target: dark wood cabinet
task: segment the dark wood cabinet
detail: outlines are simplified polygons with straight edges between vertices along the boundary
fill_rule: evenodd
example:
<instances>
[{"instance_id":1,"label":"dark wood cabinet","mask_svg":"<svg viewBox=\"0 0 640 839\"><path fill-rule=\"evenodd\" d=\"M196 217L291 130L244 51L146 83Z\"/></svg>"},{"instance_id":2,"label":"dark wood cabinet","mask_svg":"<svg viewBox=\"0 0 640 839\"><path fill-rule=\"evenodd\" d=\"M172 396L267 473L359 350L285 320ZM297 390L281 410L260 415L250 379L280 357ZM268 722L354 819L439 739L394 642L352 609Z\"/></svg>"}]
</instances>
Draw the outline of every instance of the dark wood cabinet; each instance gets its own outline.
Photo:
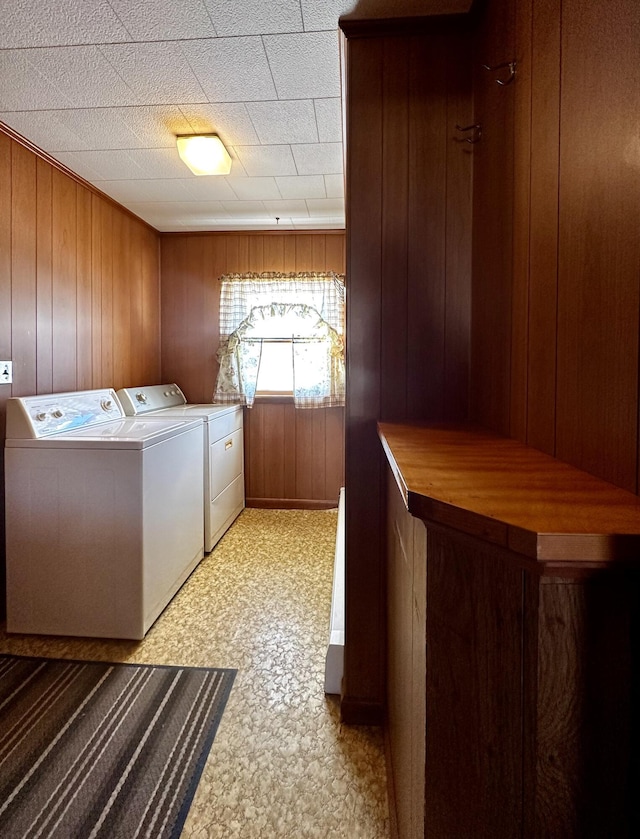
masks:
<instances>
[{"instance_id":1,"label":"dark wood cabinet","mask_svg":"<svg viewBox=\"0 0 640 839\"><path fill-rule=\"evenodd\" d=\"M380 430L390 466L387 480L388 682L388 733L395 822L399 839L470 837L477 839L628 837L636 834L633 785L637 775L632 743L637 736L631 713L638 674L634 637L640 585L640 502L632 495L512 440L475 429L381 424Z\"/></svg>"}]
</instances>

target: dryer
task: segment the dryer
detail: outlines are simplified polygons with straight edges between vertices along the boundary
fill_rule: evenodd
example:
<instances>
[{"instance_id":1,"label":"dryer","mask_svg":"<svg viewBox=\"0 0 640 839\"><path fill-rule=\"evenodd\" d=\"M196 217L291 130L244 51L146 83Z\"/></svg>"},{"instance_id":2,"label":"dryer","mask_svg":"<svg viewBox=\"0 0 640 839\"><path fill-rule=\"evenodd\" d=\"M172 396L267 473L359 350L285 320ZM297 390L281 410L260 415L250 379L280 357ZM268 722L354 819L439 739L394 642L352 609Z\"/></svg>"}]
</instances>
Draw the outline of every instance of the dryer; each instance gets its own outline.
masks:
<instances>
[{"instance_id":1,"label":"dryer","mask_svg":"<svg viewBox=\"0 0 640 839\"><path fill-rule=\"evenodd\" d=\"M188 403L184 394L176 383L117 390L117 394L127 415L164 418L171 416L179 418L198 417L204 421L204 515L205 552L211 551L245 506L243 424L243 408L237 405L225 405Z\"/></svg>"},{"instance_id":2,"label":"dryer","mask_svg":"<svg viewBox=\"0 0 640 839\"><path fill-rule=\"evenodd\" d=\"M7 552L7 632L116 638L141 639L204 555L202 512L203 450L202 419L169 417L162 422L127 417L113 389L99 390L10 398L7 402L7 437L5 445L6 540Z\"/></svg>"}]
</instances>

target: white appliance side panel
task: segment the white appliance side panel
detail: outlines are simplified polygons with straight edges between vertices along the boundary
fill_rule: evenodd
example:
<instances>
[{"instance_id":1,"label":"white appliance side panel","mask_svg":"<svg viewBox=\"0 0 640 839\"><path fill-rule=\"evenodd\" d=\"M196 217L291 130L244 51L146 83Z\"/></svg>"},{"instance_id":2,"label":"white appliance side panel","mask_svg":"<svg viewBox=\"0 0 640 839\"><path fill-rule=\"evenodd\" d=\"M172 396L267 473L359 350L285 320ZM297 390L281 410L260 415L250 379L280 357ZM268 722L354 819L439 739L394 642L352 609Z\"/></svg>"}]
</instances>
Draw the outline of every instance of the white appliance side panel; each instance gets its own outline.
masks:
<instances>
[{"instance_id":1,"label":"white appliance side panel","mask_svg":"<svg viewBox=\"0 0 640 839\"><path fill-rule=\"evenodd\" d=\"M211 498L215 498L222 491L243 472L243 430L238 430L209 445L209 466Z\"/></svg>"},{"instance_id":2,"label":"white appliance side panel","mask_svg":"<svg viewBox=\"0 0 640 839\"><path fill-rule=\"evenodd\" d=\"M207 550L212 550L215 545L237 517L245 506L244 483L244 477L242 473L211 502L209 521L211 536L211 546Z\"/></svg>"},{"instance_id":3,"label":"white appliance side panel","mask_svg":"<svg viewBox=\"0 0 640 839\"><path fill-rule=\"evenodd\" d=\"M243 428L243 407L237 406L234 411L224 413L209 420L208 424L209 442L212 443L230 435L233 432Z\"/></svg>"},{"instance_id":4,"label":"white appliance side panel","mask_svg":"<svg viewBox=\"0 0 640 839\"><path fill-rule=\"evenodd\" d=\"M204 502L202 489L204 480L204 453L202 427L197 426L191 430L146 451L144 461L144 490L143 513L144 545L144 621L145 631L150 627L204 555Z\"/></svg>"},{"instance_id":5,"label":"white appliance side panel","mask_svg":"<svg viewBox=\"0 0 640 839\"><path fill-rule=\"evenodd\" d=\"M100 637L143 638L141 544L142 501L140 453L123 451L69 450L63 451L14 448L5 451L7 570L7 630L13 632Z\"/></svg>"}]
</instances>

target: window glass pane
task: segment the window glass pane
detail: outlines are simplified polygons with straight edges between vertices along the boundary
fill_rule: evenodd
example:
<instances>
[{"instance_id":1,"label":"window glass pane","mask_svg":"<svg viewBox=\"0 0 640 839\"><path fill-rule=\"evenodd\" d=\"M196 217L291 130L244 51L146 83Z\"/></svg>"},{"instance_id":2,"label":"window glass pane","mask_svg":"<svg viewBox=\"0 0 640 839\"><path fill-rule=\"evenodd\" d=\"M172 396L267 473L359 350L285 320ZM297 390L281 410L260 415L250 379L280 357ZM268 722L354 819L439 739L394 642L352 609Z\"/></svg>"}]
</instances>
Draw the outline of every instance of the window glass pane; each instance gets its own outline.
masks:
<instances>
[{"instance_id":1,"label":"window glass pane","mask_svg":"<svg viewBox=\"0 0 640 839\"><path fill-rule=\"evenodd\" d=\"M292 346L290 341L271 341L265 340L262 344L262 351L257 383L257 392L268 392L293 393L293 379Z\"/></svg>"}]
</instances>

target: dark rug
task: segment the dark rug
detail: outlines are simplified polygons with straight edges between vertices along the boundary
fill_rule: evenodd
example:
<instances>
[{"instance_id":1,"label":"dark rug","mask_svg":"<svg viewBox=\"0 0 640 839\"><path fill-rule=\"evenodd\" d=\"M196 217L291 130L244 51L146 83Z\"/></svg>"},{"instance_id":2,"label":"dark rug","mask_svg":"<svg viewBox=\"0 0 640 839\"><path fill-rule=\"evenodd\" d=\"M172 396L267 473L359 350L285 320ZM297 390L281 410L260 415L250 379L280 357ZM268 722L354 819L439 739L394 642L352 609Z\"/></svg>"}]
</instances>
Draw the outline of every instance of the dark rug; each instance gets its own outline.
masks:
<instances>
[{"instance_id":1,"label":"dark rug","mask_svg":"<svg viewBox=\"0 0 640 839\"><path fill-rule=\"evenodd\" d=\"M176 839L180 834L235 677L236 670L55 660L0 655L0 837L7 839L49 838L69 839L150 837L154 839Z\"/></svg>"}]
</instances>

